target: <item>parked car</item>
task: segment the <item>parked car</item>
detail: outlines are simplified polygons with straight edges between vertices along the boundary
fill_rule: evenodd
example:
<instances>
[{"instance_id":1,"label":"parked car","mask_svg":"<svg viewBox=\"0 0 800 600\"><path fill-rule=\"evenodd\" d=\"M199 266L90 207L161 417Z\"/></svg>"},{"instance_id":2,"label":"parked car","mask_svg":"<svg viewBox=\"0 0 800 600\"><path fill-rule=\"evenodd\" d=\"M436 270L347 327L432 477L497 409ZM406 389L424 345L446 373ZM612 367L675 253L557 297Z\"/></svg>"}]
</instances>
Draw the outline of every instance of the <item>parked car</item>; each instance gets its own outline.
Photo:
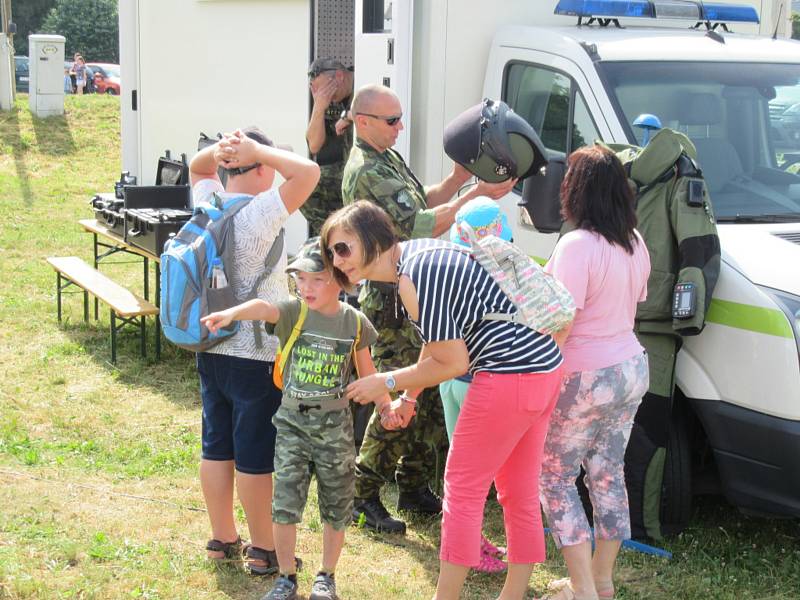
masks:
<instances>
[{"instance_id":1,"label":"parked car","mask_svg":"<svg viewBox=\"0 0 800 600\"><path fill-rule=\"evenodd\" d=\"M119 65L104 63L88 63L87 66L93 73L93 81L96 93L104 93L114 95L120 95L120 69Z\"/></svg>"},{"instance_id":2,"label":"parked car","mask_svg":"<svg viewBox=\"0 0 800 600\"><path fill-rule=\"evenodd\" d=\"M17 92L29 92L29 57L25 56L15 56L15 74L16 88Z\"/></svg>"}]
</instances>

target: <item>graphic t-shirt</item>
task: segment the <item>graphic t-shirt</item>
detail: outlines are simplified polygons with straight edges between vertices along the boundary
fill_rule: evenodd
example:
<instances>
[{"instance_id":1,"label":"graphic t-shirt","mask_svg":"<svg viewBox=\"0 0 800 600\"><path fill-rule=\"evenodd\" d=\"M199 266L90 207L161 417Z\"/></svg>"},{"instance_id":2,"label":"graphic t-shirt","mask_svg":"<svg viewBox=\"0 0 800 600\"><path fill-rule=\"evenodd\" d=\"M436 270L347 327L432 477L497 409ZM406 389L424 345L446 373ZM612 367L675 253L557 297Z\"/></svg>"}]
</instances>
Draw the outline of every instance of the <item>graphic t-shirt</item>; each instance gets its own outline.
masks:
<instances>
[{"instance_id":1,"label":"graphic t-shirt","mask_svg":"<svg viewBox=\"0 0 800 600\"><path fill-rule=\"evenodd\" d=\"M349 382L353 367L353 350L359 319L361 323L361 334L357 350L369 347L377 341L377 334L371 322L359 311L345 303L339 302L339 312L330 316L309 309L300 334L294 343L283 373L283 396L300 401L315 403L338 399ZM294 299L275 304L281 314L276 325L265 324L267 332L276 334L282 347L289 337L300 314L300 300Z\"/></svg>"}]
</instances>

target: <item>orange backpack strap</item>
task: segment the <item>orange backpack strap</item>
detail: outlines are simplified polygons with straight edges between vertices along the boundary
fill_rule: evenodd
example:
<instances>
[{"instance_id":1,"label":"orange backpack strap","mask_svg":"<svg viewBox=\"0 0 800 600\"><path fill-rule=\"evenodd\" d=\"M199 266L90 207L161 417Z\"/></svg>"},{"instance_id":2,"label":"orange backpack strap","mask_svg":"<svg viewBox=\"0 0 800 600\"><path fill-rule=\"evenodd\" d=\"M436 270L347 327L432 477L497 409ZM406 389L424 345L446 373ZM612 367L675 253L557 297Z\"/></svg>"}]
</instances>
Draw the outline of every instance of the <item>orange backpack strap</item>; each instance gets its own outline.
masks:
<instances>
[{"instance_id":1,"label":"orange backpack strap","mask_svg":"<svg viewBox=\"0 0 800 600\"><path fill-rule=\"evenodd\" d=\"M282 378L286 363L291 353L293 347L302 329L308 310L307 304L301 300L300 303L300 312L297 320L287 341L278 351L273 370L273 381L278 389L283 389L283 382Z\"/></svg>"}]
</instances>

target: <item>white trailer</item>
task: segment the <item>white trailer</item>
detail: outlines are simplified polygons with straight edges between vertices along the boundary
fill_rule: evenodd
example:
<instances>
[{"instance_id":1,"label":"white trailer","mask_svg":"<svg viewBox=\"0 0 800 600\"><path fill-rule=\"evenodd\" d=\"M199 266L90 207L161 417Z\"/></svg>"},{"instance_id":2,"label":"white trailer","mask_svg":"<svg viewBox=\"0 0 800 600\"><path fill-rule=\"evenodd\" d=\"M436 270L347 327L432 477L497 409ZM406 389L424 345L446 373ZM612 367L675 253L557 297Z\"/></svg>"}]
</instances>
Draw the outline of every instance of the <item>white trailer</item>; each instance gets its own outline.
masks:
<instances>
[{"instance_id":1,"label":"white trailer","mask_svg":"<svg viewBox=\"0 0 800 600\"><path fill-rule=\"evenodd\" d=\"M713 455L726 498L743 509L800 517L800 270L800 182L786 176L800 160L800 44L784 40L791 32L789 0L759 1L760 23L733 23L736 34L709 35L678 19L643 20L620 18L621 27L576 26L576 18L553 14L557 0L309 0L126 0L120 2L122 72L123 168L137 174L143 184L153 182L156 160L164 149L192 154L199 131L214 133L253 123L302 154L310 101L305 72L315 56L332 56L355 65L356 85L374 81L390 85L401 96L406 130L398 145L423 183L437 183L452 167L441 148L444 124L485 96L503 99L533 124L552 153L566 154L578 146L569 133L580 127L585 143L598 138L607 142L637 143L631 123L640 112L660 112L666 125L684 131L696 142L714 202L722 246L722 268L706 330L686 342L677 359L677 398L686 405L698 427L691 451L701 444ZM538 257L549 257L558 234L539 233L517 206L521 197L516 191L501 201L520 245ZM685 515L692 474L679 464L666 482L668 511ZM696 4L690 0L614 3L685 11ZM290 241L296 246L304 237L305 225L300 215L293 217ZM705 116L687 114L689 94L706 103ZM548 113L553 97L568 110ZM728 0L727 4L749 5L753 2ZM675 443L689 444L685 435Z\"/></svg>"}]
</instances>

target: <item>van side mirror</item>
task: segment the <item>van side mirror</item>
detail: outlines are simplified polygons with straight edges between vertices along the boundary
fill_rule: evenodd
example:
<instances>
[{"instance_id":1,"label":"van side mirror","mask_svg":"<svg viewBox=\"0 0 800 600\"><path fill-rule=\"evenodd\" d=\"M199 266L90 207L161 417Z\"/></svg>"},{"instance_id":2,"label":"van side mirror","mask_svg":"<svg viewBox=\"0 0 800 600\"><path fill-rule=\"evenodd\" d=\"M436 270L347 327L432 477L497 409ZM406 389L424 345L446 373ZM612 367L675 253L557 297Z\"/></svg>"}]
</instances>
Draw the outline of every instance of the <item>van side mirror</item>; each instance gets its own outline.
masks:
<instances>
[{"instance_id":1,"label":"van side mirror","mask_svg":"<svg viewBox=\"0 0 800 600\"><path fill-rule=\"evenodd\" d=\"M562 156L550 156L548 164L543 168L542 172L524 180L520 205L526 209L535 227L539 232L546 233L557 232L561 230L562 222L560 211L560 186L566 172L566 158Z\"/></svg>"}]
</instances>

